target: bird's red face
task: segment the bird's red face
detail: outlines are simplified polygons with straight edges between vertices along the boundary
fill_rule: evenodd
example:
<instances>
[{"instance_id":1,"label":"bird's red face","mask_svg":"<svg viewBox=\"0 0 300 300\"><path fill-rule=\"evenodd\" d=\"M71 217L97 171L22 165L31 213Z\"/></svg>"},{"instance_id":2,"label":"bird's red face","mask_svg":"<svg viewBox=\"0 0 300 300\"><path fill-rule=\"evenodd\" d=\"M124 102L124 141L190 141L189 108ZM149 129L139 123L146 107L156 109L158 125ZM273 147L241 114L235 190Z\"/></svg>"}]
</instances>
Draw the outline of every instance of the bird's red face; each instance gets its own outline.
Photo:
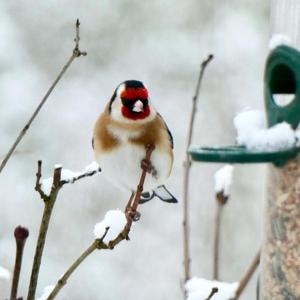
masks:
<instances>
[{"instance_id":1,"label":"bird's red face","mask_svg":"<svg viewBox=\"0 0 300 300\"><path fill-rule=\"evenodd\" d=\"M140 120L144 119L150 115L150 107L148 103L148 93L147 89L143 86L144 87L126 87L126 84L124 89L120 94L120 98L122 103L121 112L124 117L133 120Z\"/></svg>"}]
</instances>

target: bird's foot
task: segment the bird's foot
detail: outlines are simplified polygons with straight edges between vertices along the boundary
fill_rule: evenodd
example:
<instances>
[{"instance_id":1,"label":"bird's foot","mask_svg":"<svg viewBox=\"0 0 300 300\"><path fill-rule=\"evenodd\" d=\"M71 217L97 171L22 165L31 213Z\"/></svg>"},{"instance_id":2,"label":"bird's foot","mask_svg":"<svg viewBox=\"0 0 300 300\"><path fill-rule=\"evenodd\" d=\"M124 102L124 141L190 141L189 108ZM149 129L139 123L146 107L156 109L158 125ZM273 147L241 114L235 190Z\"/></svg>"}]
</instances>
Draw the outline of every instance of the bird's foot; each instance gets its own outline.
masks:
<instances>
[{"instance_id":1,"label":"bird's foot","mask_svg":"<svg viewBox=\"0 0 300 300\"><path fill-rule=\"evenodd\" d=\"M146 171L146 172L151 174L153 177L157 177L157 171L154 167L151 162L145 159L144 158L141 162L141 166L142 170Z\"/></svg>"},{"instance_id":2,"label":"bird's foot","mask_svg":"<svg viewBox=\"0 0 300 300\"><path fill-rule=\"evenodd\" d=\"M126 209L125 214L127 218L134 222L135 222L139 220L141 216L141 213L135 210L134 210L130 207Z\"/></svg>"}]
</instances>

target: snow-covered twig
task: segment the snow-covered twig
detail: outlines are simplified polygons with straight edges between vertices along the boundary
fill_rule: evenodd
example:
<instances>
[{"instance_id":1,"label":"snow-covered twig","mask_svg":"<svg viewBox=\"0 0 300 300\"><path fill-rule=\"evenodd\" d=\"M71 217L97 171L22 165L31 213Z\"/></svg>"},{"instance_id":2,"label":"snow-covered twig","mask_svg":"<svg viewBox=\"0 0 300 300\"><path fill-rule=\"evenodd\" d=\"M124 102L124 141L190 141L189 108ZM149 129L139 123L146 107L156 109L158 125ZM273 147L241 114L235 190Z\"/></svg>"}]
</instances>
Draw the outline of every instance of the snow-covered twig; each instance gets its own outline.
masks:
<instances>
[{"instance_id":1,"label":"snow-covered twig","mask_svg":"<svg viewBox=\"0 0 300 300\"><path fill-rule=\"evenodd\" d=\"M188 130L187 147L185 160L183 166L184 166L183 189L183 238L184 272L184 283L190 278L190 260L189 237L189 218L188 207L189 209L188 193L189 179L191 163L190 158L188 154L188 149L191 144L193 133L195 116L197 108L197 103L198 101L201 84L206 67L213 58L211 53L201 64L199 75L196 86L195 93L192 100L193 100L191 113Z\"/></svg>"},{"instance_id":2,"label":"snow-covered twig","mask_svg":"<svg viewBox=\"0 0 300 300\"><path fill-rule=\"evenodd\" d=\"M101 169L97 162L93 162L87 166L86 167L84 171L78 172L74 172L68 169L62 168L61 168L61 172L60 185L63 186L64 184L73 183L83 178L92 176L96 174L97 173L101 172ZM45 179L40 183L38 173L37 174L37 189L40 194L43 198L49 196L51 192L51 190L53 186L53 179L52 177ZM56 165L55 167L57 168L61 167L60 165Z\"/></svg>"},{"instance_id":3,"label":"snow-covered twig","mask_svg":"<svg viewBox=\"0 0 300 300\"><path fill-rule=\"evenodd\" d=\"M29 232L27 228L21 226L17 226L14 231L14 235L16 242L16 255L13 276L10 299L16 299L17 297L18 286L22 263L23 252L26 240L29 234Z\"/></svg>"},{"instance_id":4,"label":"snow-covered twig","mask_svg":"<svg viewBox=\"0 0 300 300\"><path fill-rule=\"evenodd\" d=\"M230 192L230 188L232 180L233 166L231 165L226 165L220 169L216 172L214 177L215 181L215 196L217 204L215 215L214 241L213 250L213 278L218 280L219 272L219 249L221 225L221 221L223 209L223 207L226 203L229 197Z\"/></svg>"},{"instance_id":5,"label":"snow-covered twig","mask_svg":"<svg viewBox=\"0 0 300 300\"><path fill-rule=\"evenodd\" d=\"M31 125L34 120L38 114L48 98L66 71L72 63L74 59L81 56L82 55L87 55L87 53L79 50L79 26L80 24L78 19L76 22L76 30L75 47L72 52L71 56L67 62L63 67L61 71L50 87L33 113L23 128L20 132L15 141L10 148L2 161L0 165L0 174L11 157L19 143L23 138L27 132Z\"/></svg>"},{"instance_id":6,"label":"snow-covered twig","mask_svg":"<svg viewBox=\"0 0 300 300\"><path fill-rule=\"evenodd\" d=\"M187 300L206 300L210 299L219 300L228 300L234 296L236 292L238 286L238 282L232 283L222 282L214 280L206 280L208 279L194 277L186 282L185 288L187 292Z\"/></svg>"},{"instance_id":7,"label":"snow-covered twig","mask_svg":"<svg viewBox=\"0 0 300 300\"><path fill-rule=\"evenodd\" d=\"M218 288L217 287L213 287L209 295L206 299L207 300L213 299L211 298L218 292Z\"/></svg>"},{"instance_id":8,"label":"snow-covered twig","mask_svg":"<svg viewBox=\"0 0 300 300\"><path fill-rule=\"evenodd\" d=\"M93 175L101 171L98 165L94 163L86 167L84 172L76 173L69 170L65 172L61 165L56 165L54 169L53 177L47 179L40 182L42 177L42 162L38 160L38 164L36 176L36 183L35 188L40 195L43 200L45 205L41 222L39 232L35 253L32 269L29 287L28 296L28 300L33 300L35 297L37 283L44 245L52 212L55 203L59 192L62 187L67 183L74 182L82 178Z\"/></svg>"},{"instance_id":9,"label":"snow-covered twig","mask_svg":"<svg viewBox=\"0 0 300 300\"><path fill-rule=\"evenodd\" d=\"M57 282L54 289L48 297L47 300L52 300L64 286L71 275L77 268L91 253L97 249L102 249L111 250L123 240L129 240L128 236L138 207L146 175L146 171L144 168L143 170L133 198L133 196L131 196L126 206L125 214L118 210L107 212L103 221L95 225L94 232L96 238L93 242L75 261L67 270L61 278ZM150 162L151 155L154 149L154 145L148 145L146 150L145 161Z\"/></svg>"}]
</instances>

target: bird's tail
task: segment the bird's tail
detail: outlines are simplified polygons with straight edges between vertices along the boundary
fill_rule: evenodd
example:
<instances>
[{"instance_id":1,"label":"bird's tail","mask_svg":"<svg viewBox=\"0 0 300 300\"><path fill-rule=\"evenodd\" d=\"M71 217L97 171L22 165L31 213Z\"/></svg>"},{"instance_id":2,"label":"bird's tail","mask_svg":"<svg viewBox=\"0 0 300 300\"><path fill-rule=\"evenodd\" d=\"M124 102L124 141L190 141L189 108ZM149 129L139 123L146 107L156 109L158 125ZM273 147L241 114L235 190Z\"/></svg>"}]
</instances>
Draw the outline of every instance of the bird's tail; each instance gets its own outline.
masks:
<instances>
[{"instance_id":1,"label":"bird's tail","mask_svg":"<svg viewBox=\"0 0 300 300\"><path fill-rule=\"evenodd\" d=\"M142 204L147 202L156 197L165 202L170 203L178 203L178 201L168 190L164 185L160 185L162 186L159 186L154 190L152 192L148 192L142 193L141 198L139 203Z\"/></svg>"}]
</instances>

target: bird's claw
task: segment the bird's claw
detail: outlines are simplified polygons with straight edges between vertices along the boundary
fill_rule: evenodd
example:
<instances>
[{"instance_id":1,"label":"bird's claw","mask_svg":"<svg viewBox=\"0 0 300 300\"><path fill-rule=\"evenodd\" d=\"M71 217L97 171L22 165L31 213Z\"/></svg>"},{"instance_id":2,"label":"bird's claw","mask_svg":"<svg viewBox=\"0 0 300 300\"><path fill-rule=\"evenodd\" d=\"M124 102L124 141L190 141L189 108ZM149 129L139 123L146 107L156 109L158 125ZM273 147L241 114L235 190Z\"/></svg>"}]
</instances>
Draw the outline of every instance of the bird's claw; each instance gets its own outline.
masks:
<instances>
[{"instance_id":1,"label":"bird's claw","mask_svg":"<svg viewBox=\"0 0 300 300\"><path fill-rule=\"evenodd\" d=\"M130 208L126 210L126 216L127 218L132 220L134 222L138 221L140 219L141 215L141 213L137 211L132 209L133 208Z\"/></svg>"},{"instance_id":2,"label":"bird's claw","mask_svg":"<svg viewBox=\"0 0 300 300\"><path fill-rule=\"evenodd\" d=\"M155 168L154 167L151 162L145 159L144 158L141 162L141 166L142 170L143 170L155 177L157 176L157 172Z\"/></svg>"}]
</instances>

